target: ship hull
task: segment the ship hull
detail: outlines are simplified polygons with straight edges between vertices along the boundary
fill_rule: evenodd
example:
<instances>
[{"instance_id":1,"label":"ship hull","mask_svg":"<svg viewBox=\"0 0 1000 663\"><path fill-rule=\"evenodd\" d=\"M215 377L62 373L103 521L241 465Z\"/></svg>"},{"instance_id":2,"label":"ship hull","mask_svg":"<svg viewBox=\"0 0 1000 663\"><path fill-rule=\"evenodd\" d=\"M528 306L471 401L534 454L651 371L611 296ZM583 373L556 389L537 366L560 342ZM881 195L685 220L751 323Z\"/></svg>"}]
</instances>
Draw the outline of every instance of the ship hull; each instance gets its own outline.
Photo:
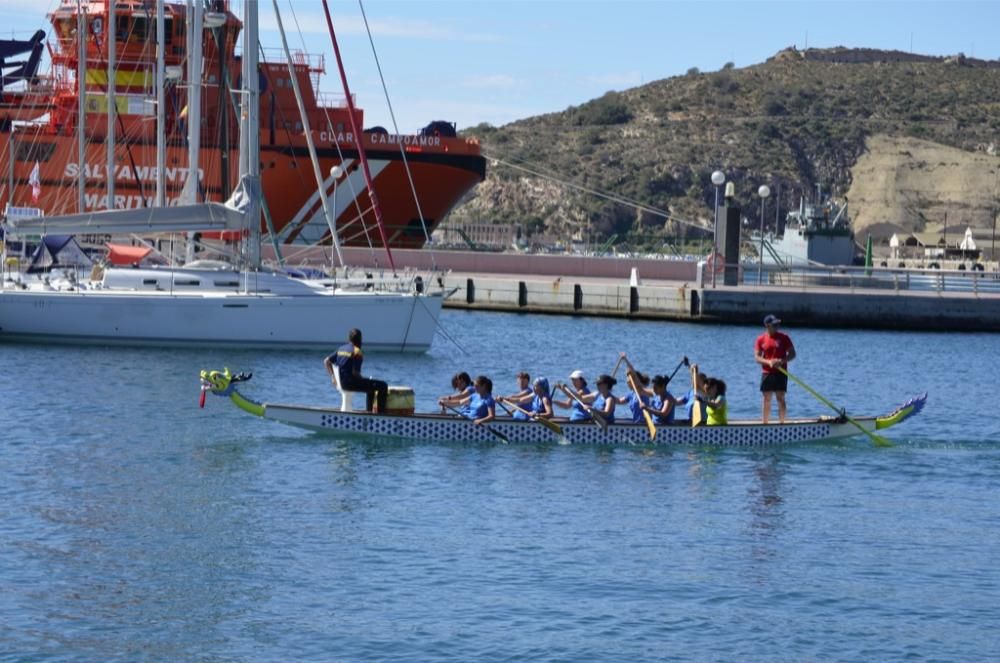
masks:
<instances>
[{"instance_id":1,"label":"ship hull","mask_svg":"<svg viewBox=\"0 0 1000 663\"><path fill-rule=\"evenodd\" d=\"M405 162L399 150L368 148L368 157L391 248L418 248L453 206L485 176L485 162L476 149L462 150L465 140L437 137L435 149L407 152ZM319 198L313 169L306 147L266 144L261 146L262 180L265 201L273 230L282 243L314 244L330 242L329 228ZM4 186L0 201L0 210L6 204L41 207L47 216L78 212L78 161L75 141L72 137L44 136L27 143L21 137L14 146L13 197L9 200ZM151 207L156 195L155 145L141 144L115 149L115 199L110 207L107 203L106 160L103 145L90 145L86 151L84 209L91 210ZM318 157L331 209L336 209L337 228L342 244L349 246L381 245L356 150L337 150L329 146L318 148ZM201 151L199 186L203 200L222 202L230 192L224 183L221 151L207 147ZM166 203L176 204L187 175L187 148L173 144L167 150ZM40 194L35 202L29 180L36 162L39 167ZM0 154L10 154L10 133L0 133ZM449 140L461 145L445 153L440 146ZM335 182L329 171L339 165L344 171ZM238 163L235 150L229 153L229 164ZM265 220L261 231L270 232ZM97 244L107 238L93 238Z\"/></svg>"}]
</instances>

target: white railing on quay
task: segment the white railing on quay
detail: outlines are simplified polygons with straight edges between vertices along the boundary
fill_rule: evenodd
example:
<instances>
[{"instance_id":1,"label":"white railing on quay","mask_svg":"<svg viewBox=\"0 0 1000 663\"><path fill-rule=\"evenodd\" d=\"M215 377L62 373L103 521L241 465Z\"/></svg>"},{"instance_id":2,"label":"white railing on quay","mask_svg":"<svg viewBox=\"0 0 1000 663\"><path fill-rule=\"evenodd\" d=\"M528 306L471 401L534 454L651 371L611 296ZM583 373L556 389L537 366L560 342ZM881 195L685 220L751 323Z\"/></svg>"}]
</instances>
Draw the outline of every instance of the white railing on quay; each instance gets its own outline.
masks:
<instances>
[{"instance_id":1,"label":"white railing on quay","mask_svg":"<svg viewBox=\"0 0 1000 663\"><path fill-rule=\"evenodd\" d=\"M934 292L941 294L968 293L976 296L983 295L993 296L1000 295L1000 271L974 268L965 270L917 269L907 269L855 266L808 266L780 268L766 265L758 281L759 264L745 264L738 267L731 265L727 266L731 273L735 271L737 284L742 287L792 289L805 291L831 288L882 294L902 294L918 292ZM702 288L711 283L710 263L701 262L699 266L698 282ZM717 274L717 282L722 286L725 282L725 270L720 270Z\"/></svg>"}]
</instances>

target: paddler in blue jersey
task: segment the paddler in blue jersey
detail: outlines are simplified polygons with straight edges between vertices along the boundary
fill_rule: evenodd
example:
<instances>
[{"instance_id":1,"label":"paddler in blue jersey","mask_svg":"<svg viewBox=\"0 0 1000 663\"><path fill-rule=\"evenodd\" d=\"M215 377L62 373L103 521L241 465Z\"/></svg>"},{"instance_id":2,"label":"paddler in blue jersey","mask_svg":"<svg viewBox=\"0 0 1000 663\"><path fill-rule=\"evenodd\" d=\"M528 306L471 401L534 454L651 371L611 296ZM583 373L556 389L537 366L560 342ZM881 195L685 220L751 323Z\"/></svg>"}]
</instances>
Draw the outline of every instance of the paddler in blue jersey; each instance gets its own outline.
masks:
<instances>
[{"instance_id":1,"label":"paddler in blue jersey","mask_svg":"<svg viewBox=\"0 0 1000 663\"><path fill-rule=\"evenodd\" d=\"M653 393L648 403L641 408L651 413L655 425L666 425L674 422L675 404L677 402L667 389L668 377L661 375L657 375L652 378L651 384Z\"/></svg>"},{"instance_id":2,"label":"paddler in blue jersey","mask_svg":"<svg viewBox=\"0 0 1000 663\"><path fill-rule=\"evenodd\" d=\"M619 399L611 391L617 383L617 380L609 375L603 374L598 377L596 382L597 390L590 409L598 412L603 415L606 422L610 424L615 423L615 409Z\"/></svg>"},{"instance_id":3,"label":"paddler in blue jersey","mask_svg":"<svg viewBox=\"0 0 1000 663\"><path fill-rule=\"evenodd\" d=\"M699 373L697 389L693 387L683 396L676 400L676 406L684 406L684 420L690 422L694 405L697 400L699 395L703 396L705 392L706 375Z\"/></svg>"},{"instance_id":4,"label":"paddler in blue jersey","mask_svg":"<svg viewBox=\"0 0 1000 663\"><path fill-rule=\"evenodd\" d=\"M554 417L549 382L545 377L538 377L533 384L533 396L530 409L534 416L548 419Z\"/></svg>"},{"instance_id":5,"label":"paddler in blue jersey","mask_svg":"<svg viewBox=\"0 0 1000 663\"><path fill-rule=\"evenodd\" d=\"M362 377L360 373L364 358L362 350L362 332L355 328L349 331L348 338L348 343L342 346L335 352L324 359L324 365L329 375L334 379L334 370L338 371L339 383L342 391L366 392L366 411L371 412L385 413L388 388L387 382ZM377 403L377 410L373 410L373 404Z\"/></svg>"},{"instance_id":6,"label":"paddler in blue jersey","mask_svg":"<svg viewBox=\"0 0 1000 663\"><path fill-rule=\"evenodd\" d=\"M618 398L618 404L627 405L631 414L632 423L640 424L644 422L643 410L650 402L652 391L649 387L649 377L645 374L638 372L624 353L619 356L626 364L627 374L632 378L632 382L636 388L634 392L630 387L627 395ZM635 396L637 390L639 397Z\"/></svg>"},{"instance_id":7,"label":"paddler in blue jersey","mask_svg":"<svg viewBox=\"0 0 1000 663\"><path fill-rule=\"evenodd\" d=\"M469 374L463 371L455 374L452 378L451 383L452 388L456 390L455 393L439 398L438 401L442 414L446 414L446 408L450 406L453 407L459 405L462 401L475 393L475 389Z\"/></svg>"},{"instance_id":8,"label":"paddler in blue jersey","mask_svg":"<svg viewBox=\"0 0 1000 663\"><path fill-rule=\"evenodd\" d=\"M564 391L570 398L566 400L552 400L553 404L565 409L571 409L569 421L586 421L592 418L588 410L589 406L593 401L595 395L588 389L584 374L581 370L574 370L570 376L572 387L568 387L564 384L558 382L556 387Z\"/></svg>"},{"instance_id":9,"label":"paddler in blue jersey","mask_svg":"<svg viewBox=\"0 0 1000 663\"><path fill-rule=\"evenodd\" d=\"M508 396L503 396L497 397L497 401L503 403L505 402L513 404L520 408L530 412L534 395L534 393L531 387L530 376L527 372L521 372L517 373L517 378L519 387L519 391ZM515 409L511 416L516 420L528 420L530 417L522 412Z\"/></svg>"},{"instance_id":10,"label":"paddler in blue jersey","mask_svg":"<svg viewBox=\"0 0 1000 663\"><path fill-rule=\"evenodd\" d=\"M492 395L492 382L488 377L480 375L474 380L475 393L460 401L460 412L465 418L473 420L475 424L480 425L487 423L495 419L495 401Z\"/></svg>"}]
</instances>

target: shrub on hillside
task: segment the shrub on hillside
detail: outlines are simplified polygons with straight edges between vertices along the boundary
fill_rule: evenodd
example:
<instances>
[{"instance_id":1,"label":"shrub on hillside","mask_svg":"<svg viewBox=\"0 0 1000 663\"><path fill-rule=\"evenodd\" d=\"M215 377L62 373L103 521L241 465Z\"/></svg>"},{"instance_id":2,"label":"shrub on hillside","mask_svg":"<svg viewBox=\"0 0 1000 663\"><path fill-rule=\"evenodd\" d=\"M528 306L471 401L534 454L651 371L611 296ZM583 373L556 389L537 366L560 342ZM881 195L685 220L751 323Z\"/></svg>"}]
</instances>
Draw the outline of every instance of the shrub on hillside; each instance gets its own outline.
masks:
<instances>
[{"instance_id":1,"label":"shrub on hillside","mask_svg":"<svg viewBox=\"0 0 1000 663\"><path fill-rule=\"evenodd\" d=\"M618 93L609 92L601 97L592 101L572 109L571 115L572 123L577 126L598 125L606 126L625 123L631 120L633 116L631 111Z\"/></svg>"}]
</instances>

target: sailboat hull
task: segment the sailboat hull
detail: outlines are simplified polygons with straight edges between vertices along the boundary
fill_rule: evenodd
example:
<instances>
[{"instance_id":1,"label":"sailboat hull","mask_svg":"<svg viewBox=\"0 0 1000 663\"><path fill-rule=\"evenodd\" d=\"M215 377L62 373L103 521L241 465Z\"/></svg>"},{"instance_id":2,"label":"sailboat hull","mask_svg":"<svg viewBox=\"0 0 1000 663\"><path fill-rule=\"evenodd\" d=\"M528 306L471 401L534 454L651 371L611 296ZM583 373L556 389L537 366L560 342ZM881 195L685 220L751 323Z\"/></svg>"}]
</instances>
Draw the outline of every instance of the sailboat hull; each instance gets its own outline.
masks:
<instances>
[{"instance_id":1,"label":"sailboat hull","mask_svg":"<svg viewBox=\"0 0 1000 663\"><path fill-rule=\"evenodd\" d=\"M0 341L17 342L174 347L221 347L253 349L294 349L327 350L343 342L352 327L363 326L366 350L421 353L430 349L442 303L441 295L350 293L324 294L307 297L241 293L177 294L166 292L127 293L91 291L47 292L0 290Z\"/></svg>"}]
</instances>

